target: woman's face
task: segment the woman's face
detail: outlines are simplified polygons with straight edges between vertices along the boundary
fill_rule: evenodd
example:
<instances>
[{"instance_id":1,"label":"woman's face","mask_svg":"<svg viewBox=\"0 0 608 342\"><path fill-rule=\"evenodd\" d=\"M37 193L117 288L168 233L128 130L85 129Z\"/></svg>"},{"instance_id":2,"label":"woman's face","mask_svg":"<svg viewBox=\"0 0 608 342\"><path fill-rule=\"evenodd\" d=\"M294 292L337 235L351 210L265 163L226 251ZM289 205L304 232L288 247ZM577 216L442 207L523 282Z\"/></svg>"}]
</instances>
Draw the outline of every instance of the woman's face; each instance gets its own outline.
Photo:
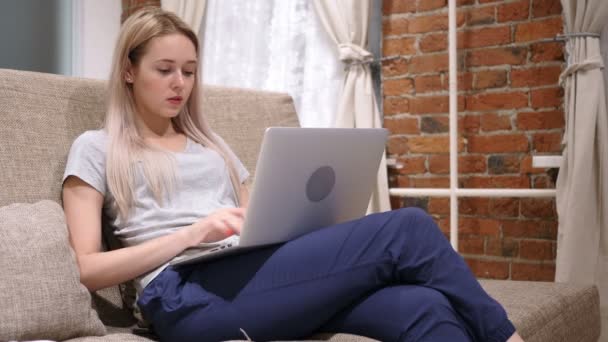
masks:
<instances>
[{"instance_id":1,"label":"woman's face","mask_svg":"<svg viewBox=\"0 0 608 342\"><path fill-rule=\"evenodd\" d=\"M171 118L176 116L188 100L196 80L197 64L197 56L194 44L186 37L180 34L171 34L154 38L149 41L144 54L137 65L129 69L126 76L127 82L132 83L133 94L138 114L150 119L159 118Z\"/></svg>"}]
</instances>

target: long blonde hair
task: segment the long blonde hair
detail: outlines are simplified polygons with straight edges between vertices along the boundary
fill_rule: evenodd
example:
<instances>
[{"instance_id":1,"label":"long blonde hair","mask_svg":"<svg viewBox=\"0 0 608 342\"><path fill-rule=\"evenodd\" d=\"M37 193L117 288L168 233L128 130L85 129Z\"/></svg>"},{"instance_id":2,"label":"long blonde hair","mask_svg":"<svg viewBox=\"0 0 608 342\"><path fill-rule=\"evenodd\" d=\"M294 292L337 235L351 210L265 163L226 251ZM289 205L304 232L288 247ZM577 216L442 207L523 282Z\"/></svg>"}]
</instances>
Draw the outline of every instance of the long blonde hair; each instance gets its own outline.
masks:
<instances>
[{"instance_id":1,"label":"long blonde hair","mask_svg":"<svg viewBox=\"0 0 608 342\"><path fill-rule=\"evenodd\" d=\"M136 108L132 88L124 79L129 65L136 66L145 53L148 42L153 38L171 34L182 34L192 42L199 57L199 46L196 34L178 17L172 13L156 8L146 8L130 16L123 24L114 53L108 92L108 103L105 126L109 139L106 168L108 189L114 197L119 215L125 220L133 206L133 196L137 164L139 164L156 200L161 203L164 195L170 195L176 182L175 161L171 154L149 145L143 139L136 126ZM227 163L237 205L240 200L240 183L235 166L224 147L215 137L202 113L199 89L199 78L196 78L190 96L180 113L171 120L176 131L184 134L194 141L219 153Z\"/></svg>"}]
</instances>

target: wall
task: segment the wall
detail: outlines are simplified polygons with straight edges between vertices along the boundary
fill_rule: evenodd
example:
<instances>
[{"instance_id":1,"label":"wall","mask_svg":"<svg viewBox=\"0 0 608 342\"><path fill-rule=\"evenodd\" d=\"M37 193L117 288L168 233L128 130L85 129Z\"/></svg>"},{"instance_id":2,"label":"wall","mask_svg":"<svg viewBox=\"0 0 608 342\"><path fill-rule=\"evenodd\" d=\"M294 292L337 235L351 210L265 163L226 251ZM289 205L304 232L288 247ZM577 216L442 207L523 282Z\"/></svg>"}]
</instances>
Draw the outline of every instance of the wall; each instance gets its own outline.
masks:
<instances>
[{"instance_id":1,"label":"wall","mask_svg":"<svg viewBox=\"0 0 608 342\"><path fill-rule=\"evenodd\" d=\"M4 68L62 74L69 75L71 71L71 7L71 0L23 0L19 1L6 1L0 2L0 46L2 46L2 53L0 53L0 68Z\"/></svg>"},{"instance_id":2,"label":"wall","mask_svg":"<svg viewBox=\"0 0 608 342\"><path fill-rule=\"evenodd\" d=\"M74 43L76 47L74 51L74 58L73 75L81 77L100 79L108 79L109 77L113 53L116 41L118 37L120 26L121 4L120 0L101 1L95 0L73 0L74 14Z\"/></svg>"},{"instance_id":3,"label":"wall","mask_svg":"<svg viewBox=\"0 0 608 342\"><path fill-rule=\"evenodd\" d=\"M459 133L459 186L466 188L554 188L553 170L531 168L531 155L560 154L564 121L562 89L556 84L564 63L561 43L542 43L542 39L551 38L562 31L561 6L558 0L459 0L457 19L458 31ZM449 187L448 97L447 0L384 0L383 5L383 72L383 92L385 125L391 132L387 148L388 153L406 166L402 169L390 172L390 186L409 187ZM487 278L541 280L554 280L557 226L554 199L504 198L464 198L459 201L460 251L477 276ZM449 233L449 198L391 198L393 207L415 205L428 209L448 237Z\"/></svg>"},{"instance_id":4,"label":"wall","mask_svg":"<svg viewBox=\"0 0 608 342\"><path fill-rule=\"evenodd\" d=\"M93 0L24 0L0 2L0 44L3 48L0 58L0 68L8 68L60 74L90 78L107 79L109 75L112 55L120 27L121 4L120 0L103 1Z\"/></svg>"}]
</instances>

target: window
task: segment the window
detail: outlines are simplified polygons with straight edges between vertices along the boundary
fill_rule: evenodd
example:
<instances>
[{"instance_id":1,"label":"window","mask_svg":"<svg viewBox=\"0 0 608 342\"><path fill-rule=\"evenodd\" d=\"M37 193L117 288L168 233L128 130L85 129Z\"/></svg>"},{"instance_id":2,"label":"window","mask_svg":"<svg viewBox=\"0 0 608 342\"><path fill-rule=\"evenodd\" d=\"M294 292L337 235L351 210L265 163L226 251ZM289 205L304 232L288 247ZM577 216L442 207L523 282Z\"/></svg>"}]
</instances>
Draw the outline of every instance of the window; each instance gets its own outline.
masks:
<instances>
[{"instance_id":1,"label":"window","mask_svg":"<svg viewBox=\"0 0 608 342\"><path fill-rule=\"evenodd\" d=\"M244 1L236 0L209 0L199 37L203 40L203 82L207 84L285 92L292 96L302 127L330 127L333 123L344 76L343 64L339 61L336 47L321 24L310 0L285 0L279 1L257 0ZM370 27L369 48L376 56L380 56L381 24L381 1L372 1L374 14ZM375 82L379 93L380 80L378 75ZM380 69L376 66L377 76Z\"/></svg>"}]
</instances>

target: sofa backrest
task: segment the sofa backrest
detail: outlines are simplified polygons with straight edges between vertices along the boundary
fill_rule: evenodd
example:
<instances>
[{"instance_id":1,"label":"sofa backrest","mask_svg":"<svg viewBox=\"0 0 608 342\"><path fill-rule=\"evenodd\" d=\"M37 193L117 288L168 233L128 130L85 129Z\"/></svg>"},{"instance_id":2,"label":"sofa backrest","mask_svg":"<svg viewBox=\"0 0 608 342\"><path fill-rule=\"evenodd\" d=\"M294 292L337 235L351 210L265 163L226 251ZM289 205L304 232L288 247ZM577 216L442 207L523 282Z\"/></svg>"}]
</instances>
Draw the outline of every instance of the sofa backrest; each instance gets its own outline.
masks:
<instances>
[{"instance_id":1,"label":"sofa backrest","mask_svg":"<svg viewBox=\"0 0 608 342\"><path fill-rule=\"evenodd\" d=\"M0 69L0 162L2 173L0 177L0 207L14 203L31 203L48 198L61 204L61 181L68 153L73 140L84 131L101 128L105 111L105 81L82 79L49 74ZM208 118L211 128L228 143L254 177L256 161L265 128L271 126L298 126L298 121L291 97L285 94L231 88L203 87L203 111ZM93 298L102 319L106 324L122 326L131 320L122 319L114 309L123 308L117 286L94 294Z\"/></svg>"},{"instance_id":2,"label":"sofa backrest","mask_svg":"<svg viewBox=\"0 0 608 342\"><path fill-rule=\"evenodd\" d=\"M30 72L0 69L0 164L3 172L0 178L0 206L18 202L33 202L44 199L60 202L61 180L70 146L77 136L87 130L100 128L103 122L105 103L104 87L106 82L101 81ZM271 126L298 126L298 121L291 97L285 94L231 88L205 87L203 91L203 111L208 118L212 129L225 139L253 176L255 170L256 160L265 128Z\"/></svg>"},{"instance_id":3,"label":"sofa backrest","mask_svg":"<svg viewBox=\"0 0 608 342\"><path fill-rule=\"evenodd\" d=\"M0 70L0 163L2 167L0 207L17 202L33 203L44 198L60 202L61 180L68 152L72 142L82 131L101 127L104 107L103 82L88 80L77 80L55 75L7 70Z\"/></svg>"}]
</instances>

